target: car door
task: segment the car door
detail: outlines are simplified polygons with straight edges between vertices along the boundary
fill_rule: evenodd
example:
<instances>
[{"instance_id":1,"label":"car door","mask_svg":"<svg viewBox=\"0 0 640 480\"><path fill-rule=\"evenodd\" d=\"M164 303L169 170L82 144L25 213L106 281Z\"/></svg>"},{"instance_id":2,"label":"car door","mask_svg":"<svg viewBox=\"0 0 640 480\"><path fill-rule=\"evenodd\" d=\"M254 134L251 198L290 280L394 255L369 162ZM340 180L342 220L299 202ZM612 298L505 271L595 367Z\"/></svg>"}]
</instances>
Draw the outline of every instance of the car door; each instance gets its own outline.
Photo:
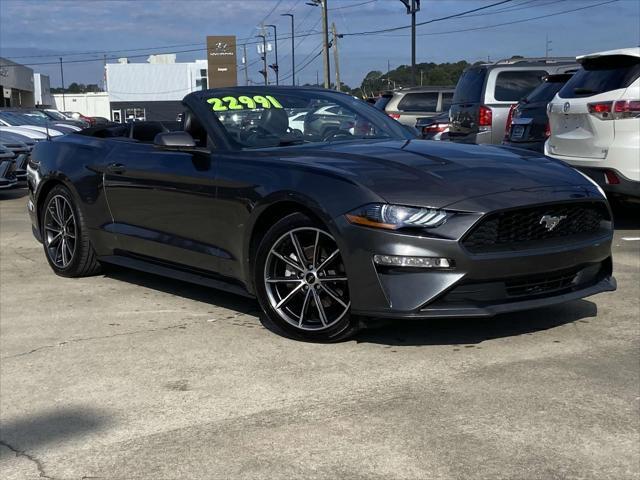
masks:
<instances>
[{"instance_id":1,"label":"car door","mask_svg":"<svg viewBox=\"0 0 640 480\"><path fill-rule=\"evenodd\" d=\"M215 209L214 161L212 155L207 149L201 148L188 151L168 150L150 144L121 141L109 155L105 175L105 188L108 202L114 221L108 228L116 235L118 248L121 254L137 256L147 260L156 260L209 271L218 271L218 259L229 255L211 243L216 236L213 217Z\"/></svg>"}]
</instances>

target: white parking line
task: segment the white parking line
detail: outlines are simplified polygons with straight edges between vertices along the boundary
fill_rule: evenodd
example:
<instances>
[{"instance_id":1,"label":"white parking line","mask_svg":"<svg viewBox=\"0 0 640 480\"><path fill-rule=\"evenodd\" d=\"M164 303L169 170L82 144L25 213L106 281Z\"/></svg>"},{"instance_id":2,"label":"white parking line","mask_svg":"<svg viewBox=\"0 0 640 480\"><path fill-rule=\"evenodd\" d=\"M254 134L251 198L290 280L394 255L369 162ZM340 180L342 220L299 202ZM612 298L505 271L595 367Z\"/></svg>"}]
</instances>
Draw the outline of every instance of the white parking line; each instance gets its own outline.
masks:
<instances>
[{"instance_id":1,"label":"white parking line","mask_svg":"<svg viewBox=\"0 0 640 480\"><path fill-rule=\"evenodd\" d=\"M640 237L622 237L621 239L624 241L640 241Z\"/></svg>"}]
</instances>

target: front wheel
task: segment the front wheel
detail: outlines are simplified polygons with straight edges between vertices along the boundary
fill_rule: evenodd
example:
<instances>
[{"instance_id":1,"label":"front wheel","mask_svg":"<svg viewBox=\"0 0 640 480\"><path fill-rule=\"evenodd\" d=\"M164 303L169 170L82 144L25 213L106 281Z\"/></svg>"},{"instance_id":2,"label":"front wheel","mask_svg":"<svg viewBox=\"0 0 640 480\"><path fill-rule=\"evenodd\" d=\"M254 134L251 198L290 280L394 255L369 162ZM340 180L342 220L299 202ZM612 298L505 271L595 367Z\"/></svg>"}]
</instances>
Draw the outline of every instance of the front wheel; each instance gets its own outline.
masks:
<instances>
[{"instance_id":1,"label":"front wheel","mask_svg":"<svg viewBox=\"0 0 640 480\"><path fill-rule=\"evenodd\" d=\"M101 270L88 236L88 230L81 212L77 206L73 197L67 188L61 185L57 185L50 191L45 200L41 215L41 232L45 254L49 264L56 274L67 277L78 277L94 275Z\"/></svg>"},{"instance_id":2,"label":"front wheel","mask_svg":"<svg viewBox=\"0 0 640 480\"><path fill-rule=\"evenodd\" d=\"M333 236L320 224L301 213L294 213L278 221L266 234L258 247L254 272L255 289L261 306L271 323L275 325L292 337L303 340L326 342L342 340L356 332L356 323L350 315L350 301L347 276L339 249Z\"/></svg>"}]
</instances>

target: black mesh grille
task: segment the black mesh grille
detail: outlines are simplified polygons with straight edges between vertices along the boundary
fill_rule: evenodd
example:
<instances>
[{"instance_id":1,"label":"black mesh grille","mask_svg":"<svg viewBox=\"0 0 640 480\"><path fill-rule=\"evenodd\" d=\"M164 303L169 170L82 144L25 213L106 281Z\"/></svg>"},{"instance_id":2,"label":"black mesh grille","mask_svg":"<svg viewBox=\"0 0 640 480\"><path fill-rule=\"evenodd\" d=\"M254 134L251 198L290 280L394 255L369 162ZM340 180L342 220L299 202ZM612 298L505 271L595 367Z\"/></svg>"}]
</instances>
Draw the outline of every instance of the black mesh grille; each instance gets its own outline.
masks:
<instances>
[{"instance_id":1,"label":"black mesh grille","mask_svg":"<svg viewBox=\"0 0 640 480\"><path fill-rule=\"evenodd\" d=\"M581 203L544 205L490 214L477 225L466 237L462 243L470 252L477 253L524 249L537 247L546 240L596 233L601 227L602 220L609 220L609 215L605 204L598 202L585 202Z\"/></svg>"}]
</instances>

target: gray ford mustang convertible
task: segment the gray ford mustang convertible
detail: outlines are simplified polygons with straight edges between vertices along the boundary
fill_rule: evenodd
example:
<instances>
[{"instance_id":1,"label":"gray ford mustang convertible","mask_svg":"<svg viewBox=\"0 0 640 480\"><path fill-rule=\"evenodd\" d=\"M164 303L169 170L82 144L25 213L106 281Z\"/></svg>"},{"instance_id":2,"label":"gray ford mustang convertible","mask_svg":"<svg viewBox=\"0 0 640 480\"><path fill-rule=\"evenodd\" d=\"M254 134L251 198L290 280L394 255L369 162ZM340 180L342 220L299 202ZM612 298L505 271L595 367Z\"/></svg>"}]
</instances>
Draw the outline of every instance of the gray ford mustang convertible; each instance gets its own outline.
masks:
<instances>
[{"instance_id":1,"label":"gray ford mustang convertible","mask_svg":"<svg viewBox=\"0 0 640 480\"><path fill-rule=\"evenodd\" d=\"M176 132L158 121L95 127L36 145L29 164L30 212L35 236L43 243L45 256L56 274L73 277L96 274L103 263L117 264L256 297L270 323L291 337L318 341L335 341L351 335L364 318L480 317L556 304L616 288L611 263L612 217L607 201L597 185L567 165L525 150L418 140L404 127L371 106L345 94L319 89L272 87L239 87L195 92L185 97L181 128Z\"/></svg>"}]
</instances>

